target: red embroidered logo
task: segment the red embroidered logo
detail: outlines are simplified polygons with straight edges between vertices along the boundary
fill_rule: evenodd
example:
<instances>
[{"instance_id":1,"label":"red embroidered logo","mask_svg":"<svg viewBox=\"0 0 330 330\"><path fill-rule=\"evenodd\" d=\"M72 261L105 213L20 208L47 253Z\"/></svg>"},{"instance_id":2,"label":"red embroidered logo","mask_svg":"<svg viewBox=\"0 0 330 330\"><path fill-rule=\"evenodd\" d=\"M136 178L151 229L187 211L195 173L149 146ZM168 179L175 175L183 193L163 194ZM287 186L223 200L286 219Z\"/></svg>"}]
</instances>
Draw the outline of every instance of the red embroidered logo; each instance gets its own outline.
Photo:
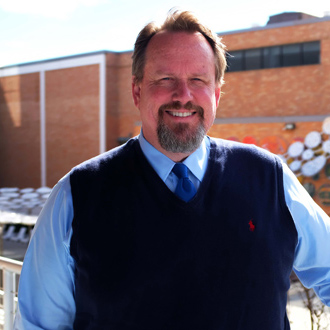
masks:
<instances>
[{"instance_id":1,"label":"red embroidered logo","mask_svg":"<svg viewBox=\"0 0 330 330\"><path fill-rule=\"evenodd\" d=\"M251 219L248 224L249 224L249 229L252 233L255 229L255 226L252 221Z\"/></svg>"}]
</instances>

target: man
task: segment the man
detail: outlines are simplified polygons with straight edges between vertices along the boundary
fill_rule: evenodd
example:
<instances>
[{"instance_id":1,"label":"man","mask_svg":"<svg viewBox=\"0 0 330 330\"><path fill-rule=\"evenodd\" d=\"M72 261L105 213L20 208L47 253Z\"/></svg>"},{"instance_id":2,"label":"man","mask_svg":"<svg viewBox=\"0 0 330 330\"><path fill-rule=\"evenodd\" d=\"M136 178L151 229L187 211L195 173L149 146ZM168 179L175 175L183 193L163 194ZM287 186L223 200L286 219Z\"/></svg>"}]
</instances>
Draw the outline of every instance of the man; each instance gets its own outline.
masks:
<instances>
[{"instance_id":1,"label":"man","mask_svg":"<svg viewBox=\"0 0 330 330\"><path fill-rule=\"evenodd\" d=\"M19 290L19 306L14 329L50 329L219 330L226 329L277 330L290 328L286 313L286 296L292 267L306 285L314 288L324 303L330 305L330 220L308 195L290 171L277 157L258 148L206 137L206 133L213 123L219 100L225 66L224 45L189 12L173 11L161 27L149 23L139 34L134 48L132 89L134 102L140 111L142 122L141 134L124 145L77 166L57 184L40 216L24 261Z\"/></svg>"}]
</instances>

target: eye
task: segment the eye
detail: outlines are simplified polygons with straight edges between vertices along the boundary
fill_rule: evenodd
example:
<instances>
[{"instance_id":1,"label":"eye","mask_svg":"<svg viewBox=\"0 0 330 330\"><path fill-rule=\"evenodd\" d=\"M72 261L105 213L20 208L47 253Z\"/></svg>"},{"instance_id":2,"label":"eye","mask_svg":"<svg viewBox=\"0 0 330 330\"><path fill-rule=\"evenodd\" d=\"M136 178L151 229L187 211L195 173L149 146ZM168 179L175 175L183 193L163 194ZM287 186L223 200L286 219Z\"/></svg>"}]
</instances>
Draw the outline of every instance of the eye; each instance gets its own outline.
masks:
<instances>
[{"instance_id":1,"label":"eye","mask_svg":"<svg viewBox=\"0 0 330 330\"><path fill-rule=\"evenodd\" d=\"M157 84L164 86L166 86L173 85L174 81L173 77L163 76L165 77L160 77L157 82Z\"/></svg>"},{"instance_id":2,"label":"eye","mask_svg":"<svg viewBox=\"0 0 330 330\"><path fill-rule=\"evenodd\" d=\"M199 78L195 77L197 78L194 78L190 79L194 82L198 83L202 83L203 81L203 79Z\"/></svg>"},{"instance_id":3,"label":"eye","mask_svg":"<svg viewBox=\"0 0 330 330\"><path fill-rule=\"evenodd\" d=\"M161 77L157 77L157 79L155 79L153 83L158 86L167 86L173 83L173 78L168 76L159 76Z\"/></svg>"}]
</instances>

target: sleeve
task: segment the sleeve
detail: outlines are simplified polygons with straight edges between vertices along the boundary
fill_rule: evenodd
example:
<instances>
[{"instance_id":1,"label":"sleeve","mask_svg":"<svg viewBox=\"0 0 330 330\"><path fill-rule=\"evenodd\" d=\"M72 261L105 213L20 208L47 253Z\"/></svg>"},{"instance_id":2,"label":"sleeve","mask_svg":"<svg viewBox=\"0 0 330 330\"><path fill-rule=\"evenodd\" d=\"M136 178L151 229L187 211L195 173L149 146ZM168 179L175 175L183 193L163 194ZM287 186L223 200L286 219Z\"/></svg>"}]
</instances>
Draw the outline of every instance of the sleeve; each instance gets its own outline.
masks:
<instances>
[{"instance_id":1,"label":"sleeve","mask_svg":"<svg viewBox=\"0 0 330 330\"><path fill-rule=\"evenodd\" d=\"M59 329L68 330L73 328L73 323L75 315L74 286L74 261L70 254L70 241L72 234L71 228L73 216L73 211L71 191L69 175L67 175L55 186L38 219L35 227L24 259L23 266L20 278L18 294L18 306L14 324L14 330Z\"/></svg>"},{"instance_id":2,"label":"sleeve","mask_svg":"<svg viewBox=\"0 0 330 330\"><path fill-rule=\"evenodd\" d=\"M298 235L298 241L295 252L294 271L303 284L308 288L313 288L316 293L324 304L330 306L330 220L326 213L317 205L286 164L283 164L284 187L286 202L296 227Z\"/></svg>"}]
</instances>

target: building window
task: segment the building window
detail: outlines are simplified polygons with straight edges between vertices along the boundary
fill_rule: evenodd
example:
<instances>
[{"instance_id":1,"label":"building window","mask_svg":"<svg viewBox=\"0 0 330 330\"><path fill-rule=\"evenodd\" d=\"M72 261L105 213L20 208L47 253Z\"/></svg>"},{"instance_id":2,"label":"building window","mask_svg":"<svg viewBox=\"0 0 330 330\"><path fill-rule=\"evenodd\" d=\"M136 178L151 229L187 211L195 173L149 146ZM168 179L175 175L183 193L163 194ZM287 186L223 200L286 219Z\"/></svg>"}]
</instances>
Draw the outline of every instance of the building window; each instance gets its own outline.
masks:
<instances>
[{"instance_id":1,"label":"building window","mask_svg":"<svg viewBox=\"0 0 330 330\"><path fill-rule=\"evenodd\" d=\"M253 70L258 69L262 67L262 49L250 49L245 51L245 69L248 70Z\"/></svg>"},{"instance_id":2,"label":"building window","mask_svg":"<svg viewBox=\"0 0 330 330\"><path fill-rule=\"evenodd\" d=\"M230 63L231 71L240 71L244 70L243 65L243 51L235 51L235 54L231 55L230 58Z\"/></svg>"},{"instance_id":3,"label":"building window","mask_svg":"<svg viewBox=\"0 0 330 330\"><path fill-rule=\"evenodd\" d=\"M293 45L288 45L282 46L282 53L283 67L290 66L295 66L300 65L302 64L301 57L301 45L299 44L291 44Z\"/></svg>"},{"instance_id":4,"label":"building window","mask_svg":"<svg viewBox=\"0 0 330 330\"><path fill-rule=\"evenodd\" d=\"M320 43L319 41L315 41L315 42L304 43L303 46L303 60L304 64L308 65L309 64L313 64L320 63Z\"/></svg>"},{"instance_id":5,"label":"building window","mask_svg":"<svg viewBox=\"0 0 330 330\"><path fill-rule=\"evenodd\" d=\"M280 67L281 65L281 47L279 46L275 46L277 47L268 47L263 49L264 67L265 68L273 68Z\"/></svg>"},{"instance_id":6,"label":"building window","mask_svg":"<svg viewBox=\"0 0 330 330\"><path fill-rule=\"evenodd\" d=\"M320 64L320 41L314 41L312 42L301 43L282 45L269 47L249 49L230 52L227 55L228 66L227 71L230 72L252 70L293 66L303 65Z\"/></svg>"}]
</instances>

